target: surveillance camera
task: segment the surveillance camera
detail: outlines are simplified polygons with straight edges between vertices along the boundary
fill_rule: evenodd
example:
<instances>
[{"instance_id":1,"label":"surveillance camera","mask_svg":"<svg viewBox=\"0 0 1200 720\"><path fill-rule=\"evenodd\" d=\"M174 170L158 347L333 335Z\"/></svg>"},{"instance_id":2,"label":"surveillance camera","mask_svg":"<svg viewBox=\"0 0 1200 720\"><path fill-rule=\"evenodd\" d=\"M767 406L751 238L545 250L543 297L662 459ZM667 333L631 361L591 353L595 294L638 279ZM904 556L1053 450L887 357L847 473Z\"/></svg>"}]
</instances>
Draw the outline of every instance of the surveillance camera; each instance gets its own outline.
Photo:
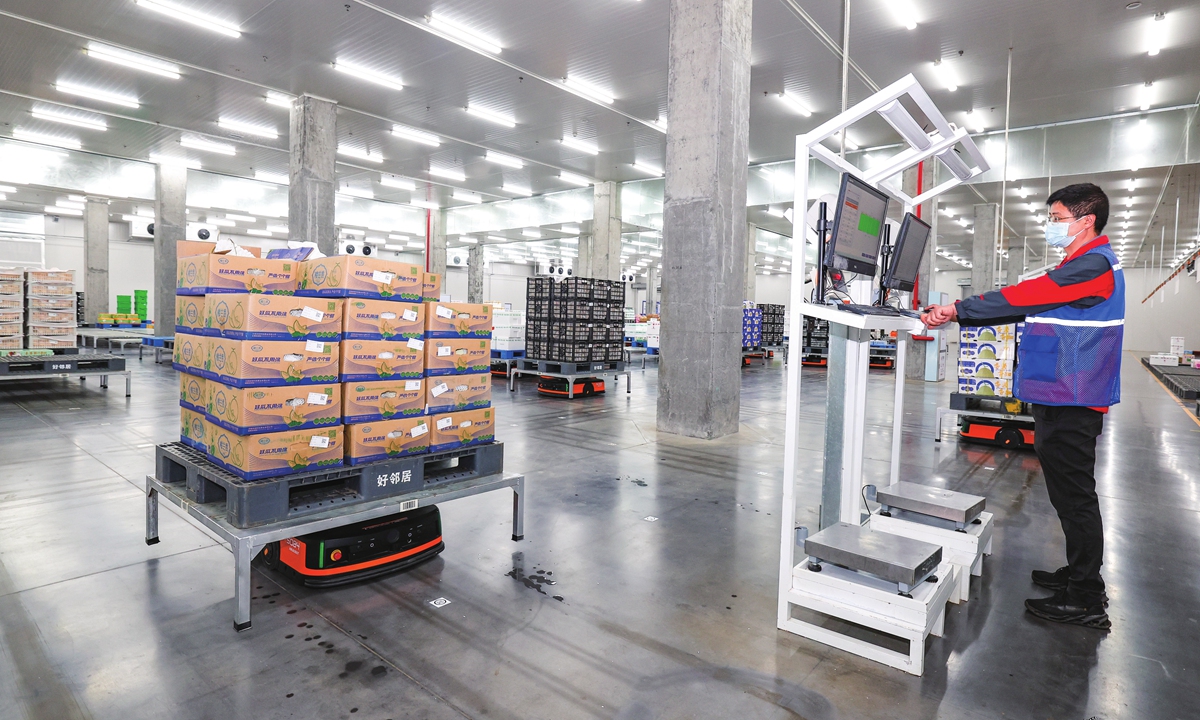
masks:
<instances>
[{"instance_id":1,"label":"surveillance camera","mask_svg":"<svg viewBox=\"0 0 1200 720\"><path fill-rule=\"evenodd\" d=\"M362 254L365 256L369 256L372 252L372 246L364 244L362 248Z\"/></svg>"},{"instance_id":2,"label":"surveillance camera","mask_svg":"<svg viewBox=\"0 0 1200 720\"><path fill-rule=\"evenodd\" d=\"M147 231L149 235L153 236L155 232L155 228L154 223L149 223L147 227Z\"/></svg>"},{"instance_id":3,"label":"surveillance camera","mask_svg":"<svg viewBox=\"0 0 1200 720\"><path fill-rule=\"evenodd\" d=\"M345 247L345 252L347 255L351 255L355 253L355 246L351 244L347 244Z\"/></svg>"},{"instance_id":4,"label":"surveillance camera","mask_svg":"<svg viewBox=\"0 0 1200 720\"><path fill-rule=\"evenodd\" d=\"M198 229L197 235L200 240L208 240L211 236L209 231L204 228Z\"/></svg>"}]
</instances>

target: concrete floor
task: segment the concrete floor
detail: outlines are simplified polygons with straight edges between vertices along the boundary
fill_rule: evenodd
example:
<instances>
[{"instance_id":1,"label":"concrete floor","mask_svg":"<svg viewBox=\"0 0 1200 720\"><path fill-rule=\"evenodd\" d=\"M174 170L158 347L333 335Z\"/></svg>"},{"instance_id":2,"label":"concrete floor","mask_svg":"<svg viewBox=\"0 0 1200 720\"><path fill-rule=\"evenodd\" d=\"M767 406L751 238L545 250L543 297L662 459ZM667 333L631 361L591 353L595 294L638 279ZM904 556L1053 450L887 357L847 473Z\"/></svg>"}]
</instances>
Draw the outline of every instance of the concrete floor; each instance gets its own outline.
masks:
<instances>
[{"instance_id":1,"label":"concrete floor","mask_svg":"<svg viewBox=\"0 0 1200 720\"><path fill-rule=\"evenodd\" d=\"M254 628L240 635L232 631L232 561L227 549L163 504L160 545L144 545L142 477L152 470L153 445L177 437L176 377L169 368L135 360L133 398L68 381L0 388L0 718L72 719L209 718L740 718L1192 718L1200 712L1200 428L1129 354L1120 406L1114 409L1101 442L1100 466L1112 632L1054 626L1024 614L1022 599L1046 594L1030 585L1028 571L1063 564L1062 538L1033 455L931 441L933 410L945 401L950 385L908 385L903 477L984 495L997 521L995 546L968 603L948 609L945 637L928 641L925 677L917 678L775 629L783 411L782 366L744 369L740 434L709 443L655 433L655 370L635 371L633 393L572 401L539 398L528 381L514 395L497 389L498 438L506 443L506 468L528 476L526 540L512 543L508 491L443 504L446 553L411 572L348 588L313 592L266 573L255 574ZM805 370L805 453L798 519L814 526L822 458L823 370ZM867 473L874 482L886 478L891 375L873 375ZM439 610L428 603L439 596L452 602Z\"/></svg>"}]
</instances>

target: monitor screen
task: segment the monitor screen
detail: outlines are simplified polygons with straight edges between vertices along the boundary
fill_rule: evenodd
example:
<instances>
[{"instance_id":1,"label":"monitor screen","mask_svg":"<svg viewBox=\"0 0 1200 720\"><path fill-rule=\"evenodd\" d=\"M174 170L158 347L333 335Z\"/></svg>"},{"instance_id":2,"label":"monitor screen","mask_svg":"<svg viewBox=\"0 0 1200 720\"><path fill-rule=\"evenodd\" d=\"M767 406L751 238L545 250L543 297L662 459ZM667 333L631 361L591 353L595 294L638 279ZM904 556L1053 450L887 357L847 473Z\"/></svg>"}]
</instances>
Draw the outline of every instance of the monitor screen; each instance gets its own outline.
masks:
<instances>
[{"instance_id":1,"label":"monitor screen","mask_svg":"<svg viewBox=\"0 0 1200 720\"><path fill-rule=\"evenodd\" d=\"M847 270L873 277L878 259L889 197L848 173L843 175L826 263L830 267Z\"/></svg>"},{"instance_id":2,"label":"monitor screen","mask_svg":"<svg viewBox=\"0 0 1200 720\"><path fill-rule=\"evenodd\" d=\"M890 265L885 276L884 285L890 288L910 292L914 289L920 263L931 233L931 227L911 213L906 213L896 240Z\"/></svg>"}]
</instances>

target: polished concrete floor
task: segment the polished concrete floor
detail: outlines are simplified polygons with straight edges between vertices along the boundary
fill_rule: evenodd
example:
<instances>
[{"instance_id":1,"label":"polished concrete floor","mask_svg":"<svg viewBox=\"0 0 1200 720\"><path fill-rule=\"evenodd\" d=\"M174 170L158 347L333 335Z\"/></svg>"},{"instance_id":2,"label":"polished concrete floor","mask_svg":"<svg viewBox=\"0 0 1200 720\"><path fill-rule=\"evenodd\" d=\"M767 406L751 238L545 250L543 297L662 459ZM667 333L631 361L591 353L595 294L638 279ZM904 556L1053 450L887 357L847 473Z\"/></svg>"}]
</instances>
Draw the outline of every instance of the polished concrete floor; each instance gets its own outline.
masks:
<instances>
[{"instance_id":1,"label":"polished concrete floor","mask_svg":"<svg viewBox=\"0 0 1200 720\"><path fill-rule=\"evenodd\" d=\"M995 546L968 604L949 607L945 637L929 639L924 677L914 677L775 629L784 392L781 365L744 369L740 433L706 443L654 432L656 370L634 372L633 393L569 401L539 398L529 383L495 396L507 468L528 476L526 540L512 543L507 490L441 505L447 549L439 558L406 574L335 590L312 591L265 572L255 574L254 629L237 635L232 628L232 564L229 550L164 505L159 546L143 544L143 476L152 470L153 444L176 438L176 378L169 368L135 360L133 398L68 381L0 387L0 719L384 718L809 718L1194 718L1200 715L1200 427L1129 355L1121 405L1113 410L1101 442L1099 471L1107 544L1106 564L1112 631L1050 625L1023 613L1024 598L1044 595L1027 580L1030 569L1062 565L1062 538L1033 455L931 441L934 410L949 394L949 385L908 384L902 477L984 495L997 521ZM815 524L822 452L823 370L804 370L804 477L798 505L800 522ZM887 476L891 374L873 376L867 473L876 482Z\"/></svg>"}]
</instances>

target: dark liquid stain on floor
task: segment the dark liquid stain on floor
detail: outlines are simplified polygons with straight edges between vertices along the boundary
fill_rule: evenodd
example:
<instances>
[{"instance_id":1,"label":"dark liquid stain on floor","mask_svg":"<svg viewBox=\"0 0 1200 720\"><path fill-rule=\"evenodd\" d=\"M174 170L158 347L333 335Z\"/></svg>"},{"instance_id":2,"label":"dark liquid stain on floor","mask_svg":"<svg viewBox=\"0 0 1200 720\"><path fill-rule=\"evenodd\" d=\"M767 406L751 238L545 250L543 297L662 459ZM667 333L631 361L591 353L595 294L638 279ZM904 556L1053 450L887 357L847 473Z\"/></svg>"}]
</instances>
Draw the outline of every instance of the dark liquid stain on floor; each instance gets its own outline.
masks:
<instances>
[{"instance_id":1,"label":"dark liquid stain on floor","mask_svg":"<svg viewBox=\"0 0 1200 720\"><path fill-rule=\"evenodd\" d=\"M371 673L372 676L379 677L385 675L387 672L387 667L380 665L372 668Z\"/></svg>"},{"instance_id":2,"label":"dark liquid stain on floor","mask_svg":"<svg viewBox=\"0 0 1200 720\"><path fill-rule=\"evenodd\" d=\"M532 574L526 574L524 567L524 554L519 552L512 555L513 563L512 570L504 575L513 578L525 586L543 595L548 595L543 588L547 585L554 586L556 582L549 578L554 572L536 568Z\"/></svg>"}]
</instances>

